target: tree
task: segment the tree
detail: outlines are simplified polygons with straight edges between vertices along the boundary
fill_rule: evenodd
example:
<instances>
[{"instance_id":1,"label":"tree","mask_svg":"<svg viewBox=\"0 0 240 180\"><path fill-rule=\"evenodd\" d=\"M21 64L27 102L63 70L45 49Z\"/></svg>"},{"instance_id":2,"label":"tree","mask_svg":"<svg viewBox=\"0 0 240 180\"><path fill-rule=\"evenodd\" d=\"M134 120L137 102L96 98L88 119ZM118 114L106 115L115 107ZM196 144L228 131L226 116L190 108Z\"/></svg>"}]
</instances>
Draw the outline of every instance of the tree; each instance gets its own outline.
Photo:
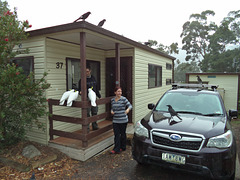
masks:
<instances>
[{"instance_id":1,"label":"tree","mask_svg":"<svg viewBox=\"0 0 240 180\"><path fill-rule=\"evenodd\" d=\"M27 33L25 33L25 30L31 27L31 26L27 20L22 22L23 21L18 21L16 7L13 12L11 12L6 1L4 2L0 1L0 64L8 63L10 59L14 57L19 54L25 53L29 50L20 51L22 50L17 50L13 51L13 47L18 47L21 43L21 42L27 38Z\"/></svg>"},{"instance_id":2,"label":"tree","mask_svg":"<svg viewBox=\"0 0 240 180\"><path fill-rule=\"evenodd\" d=\"M35 124L36 124L38 128L43 128L43 124L38 119L38 118L47 114L46 109L47 102L46 104L45 91L51 86L45 81L46 73L44 73L42 78L38 79L34 79L34 74L25 75L22 68L21 68L16 64L11 64L10 60L18 54L27 53L27 50L22 51L13 49L22 43L20 42L28 37L25 31L27 28L31 27L27 21L22 22L18 21L16 9L12 13L8 8L7 3L0 0L0 147L13 144L25 138L26 130L30 128Z\"/></svg>"},{"instance_id":3,"label":"tree","mask_svg":"<svg viewBox=\"0 0 240 180\"><path fill-rule=\"evenodd\" d=\"M222 23L226 23L234 34L235 34L237 42L236 40L236 42L239 46L240 34L240 10L236 11L231 11L228 13L228 17L225 17L222 22Z\"/></svg>"},{"instance_id":4,"label":"tree","mask_svg":"<svg viewBox=\"0 0 240 180\"><path fill-rule=\"evenodd\" d=\"M209 47L209 54L213 54L222 53L226 51L227 49L226 47L230 44L235 44L236 42L236 37L233 31L230 30L228 26L228 23L224 22L222 22L222 24L218 27L216 29L215 33L209 37L210 42Z\"/></svg>"},{"instance_id":5,"label":"tree","mask_svg":"<svg viewBox=\"0 0 240 180\"><path fill-rule=\"evenodd\" d=\"M155 40L147 40L149 41L144 43L148 45L148 46L158 50L162 52L170 55L171 54L177 53L176 54L179 52L178 47L178 43L173 43L169 46L166 46L160 43L158 44L159 43Z\"/></svg>"},{"instance_id":6,"label":"tree","mask_svg":"<svg viewBox=\"0 0 240 180\"><path fill-rule=\"evenodd\" d=\"M228 15L228 17L225 17L215 32L211 37L210 35L210 42L209 46L210 52L208 55L207 54L200 64L201 68L204 72L239 72L239 68L235 68L240 65L239 63L240 57L239 40L240 36L239 31L240 33L240 11L231 11ZM229 47L234 47L230 49Z\"/></svg>"},{"instance_id":7,"label":"tree","mask_svg":"<svg viewBox=\"0 0 240 180\"><path fill-rule=\"evenodd\" d=\"M201 68L202 71L207 72L239 72L240 69L238 68L240 65L240 50L239 48L235 48L237 49L229 50L225 51L221 53L210 54L206 55L205 59L199 64Z\"/></svg>"},{"instance_id":8,"label":"tree","mask_svg":"<svg viewBox=\"0 0 240 180\"><path fill-rule=\"evenodd\" d=\"M209 49L210 39L209 40L210 35L214 33L217 27L215 23L211 22L209 24L208 20L208 16L210 15L214 16L215 15L214 11L213 11L208 10L204 11L200 14L193 14L190 16L190 20L193 19L192 21L187 21L183 26L183 31L180 36L182 39L183 48L181 49L186 50L187 57L186 55L186 61L193 60L199 61L205 57L205 55L209 53Z\"/></svg>"},{"instance_id":9,"label":"tree","mask_svg":"<svg viewBox=\"0 0 240 180\"><path fill-rule=\"evenodd\" d=\"M190 63L188 62L179 64L174 70L174 81L177 82L185 82L186 78L186 75L185 74L189 72L200 72L200 70L199 66L198 66L196 61L191 61Z\"/></svg>"},{"instance_id":10,"label":"tree","mask_svg":"<svg viewBox=\"0 0 240 180\"><path fill-rule=\"evenodd\" d=\"M183 26L183 31L181 35L183 45L182 49L186 51L187 55L186 60L198 61L202 71L207 72L235 72L232 64L234 63L233 61L235 58L235 65L238 60L236 61L239 57L238 54L239 50L233 50L239 47L240 31L240 11L232 11L228 14L228 18L226 16L218 27L214 22L208 22L208 16L210 15L214 16L216 14L212 11L208 10L203 12L200 14L192 14L189 18L194 20L186 22Z\"/></svg>"}]
</instances>

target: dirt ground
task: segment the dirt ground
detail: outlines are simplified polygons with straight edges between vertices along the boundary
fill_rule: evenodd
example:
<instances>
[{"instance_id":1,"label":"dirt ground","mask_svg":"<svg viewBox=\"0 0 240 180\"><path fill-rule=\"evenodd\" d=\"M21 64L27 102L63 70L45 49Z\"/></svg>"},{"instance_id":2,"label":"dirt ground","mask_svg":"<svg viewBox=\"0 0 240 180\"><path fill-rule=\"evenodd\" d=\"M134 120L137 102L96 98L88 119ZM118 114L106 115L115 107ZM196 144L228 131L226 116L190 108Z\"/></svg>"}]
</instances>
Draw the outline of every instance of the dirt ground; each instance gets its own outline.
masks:
<instances>
[{"instance_id":1,"label":"dirt ground","mask_svg":"<svg viewBox=\"0 0 240 180\"><path fill-rule=\"evenodd\" d=\"M35 143L31 142L27 142L23 143L19 143L18 145L5 150L5 151L0 154L0 158L2 157L10 159L14 162L17 162L25 165L29 167L33 164L46 158L57 154L57 159L52 162L38 166L37 168L32 168L27 172L22 172L10 167L5 165L0 161L0 180L21 179L30 179L34 171L36 179L86 179L105 179L105 177L114 176L114 172L121 167L125 167L131 158L132 160L131 151L131 146L127 145L127 150L118 155L109 155L108 151L102 153L84 162L74 160L68 157L68 156L53 148ZM26 158L21 155L23 148L28 144L32 144L43 154L31 160ZM233 129L237 141L238 157L240 157L240 120L232 120ZM135 162L134 160L130 162Z\"/></svg>"},{"instance_id":2,"label":"dirt ground","mask_svg":"<svg viewBox=\"0 0 240 180\"><path fill-rule=\"evenodd\" d=\"M231 123L232 125L233 131L235 135L236 139L237 146L238 158L240 158L240 119L233 119Z\"/></svg>"},{"instance_id":3,"label":"dirt ground","mask_svg":"<svg viewBox=\"0 0 240 180\"><path fill-rule=\"evenodd\" d=\"M10 161L4 163L0 160L0 180L24 179L30 179L34 171L36 179L61 179L63 176L70 177L74 174L74 165L78 163L78 161L75 161L59 151L53 148L47 146L32 142L26 141L28 142L22 142L15 146L4 150L0 155L0 159L6 159ZM30 144L34 145L41 153L41 155L31 159L26 158L22 156L22 152L23 148ZM52 157L58 157L54 161L48 162ZM35 168L31 166L36 166L36 164L41 164Z\"/></svg>"}]
</instances>

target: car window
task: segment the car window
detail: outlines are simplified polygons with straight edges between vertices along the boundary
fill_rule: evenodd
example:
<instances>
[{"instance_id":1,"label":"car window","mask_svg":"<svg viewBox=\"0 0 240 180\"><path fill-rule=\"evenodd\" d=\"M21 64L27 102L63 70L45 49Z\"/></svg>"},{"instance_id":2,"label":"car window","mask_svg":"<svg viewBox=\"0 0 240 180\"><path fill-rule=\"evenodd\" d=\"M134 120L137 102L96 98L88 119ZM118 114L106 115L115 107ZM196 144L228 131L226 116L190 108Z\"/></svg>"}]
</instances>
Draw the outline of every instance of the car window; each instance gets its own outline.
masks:
<instances>
[{"instance_id":1,"label":"car window","mask_svg":"<svg viewBox=\"0 0 240 180\"><path fill-rule=\"evenodd\" d=\"M221 102L218 96L213 94L207 94L195 92L189 93L191 92L169 92L164 95L156 106L156 110L159 111L168 111L168 109L167 105L171 105L175 111L192 112L200 113L205 115L208 114L223 114L223 112Z\"/></svg>"}]
</instances>

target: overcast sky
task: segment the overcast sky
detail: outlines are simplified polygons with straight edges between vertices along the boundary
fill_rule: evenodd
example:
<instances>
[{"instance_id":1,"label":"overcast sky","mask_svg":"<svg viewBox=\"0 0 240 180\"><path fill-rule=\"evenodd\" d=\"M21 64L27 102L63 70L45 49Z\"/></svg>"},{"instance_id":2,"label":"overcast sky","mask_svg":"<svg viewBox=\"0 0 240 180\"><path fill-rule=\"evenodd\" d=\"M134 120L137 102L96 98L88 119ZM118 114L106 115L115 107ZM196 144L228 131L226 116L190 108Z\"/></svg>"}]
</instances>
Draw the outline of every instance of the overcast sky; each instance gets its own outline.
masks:
<instances>
[{"instance_id":1,"label":"overcast sky","mask_svg":"<svg viewBox=\"0 0 240 180\"><path fill-rule=\"evenodd\" d=\"M96 24L103 19L107 19L103 27L103 28L139 42L144 42L149 40L155 40L159 43L169 46L171 43L176 42L181 43L180 35L182 31L182 25L189 20L189 15L207 10L212 10L216 13L213 20L214 22L219 23L231 11L235 11L240 9L240 0L198 0L200 1L192 0L122 0L118 1L110 0L6 0L12 9L16 6L19 20L28 20L32 26L31 30L53 26L63 24L70 23L77 19L78 17L86 12L90 11L91 15L87 19L88 23Z\"/></svg>"}]
</instances>

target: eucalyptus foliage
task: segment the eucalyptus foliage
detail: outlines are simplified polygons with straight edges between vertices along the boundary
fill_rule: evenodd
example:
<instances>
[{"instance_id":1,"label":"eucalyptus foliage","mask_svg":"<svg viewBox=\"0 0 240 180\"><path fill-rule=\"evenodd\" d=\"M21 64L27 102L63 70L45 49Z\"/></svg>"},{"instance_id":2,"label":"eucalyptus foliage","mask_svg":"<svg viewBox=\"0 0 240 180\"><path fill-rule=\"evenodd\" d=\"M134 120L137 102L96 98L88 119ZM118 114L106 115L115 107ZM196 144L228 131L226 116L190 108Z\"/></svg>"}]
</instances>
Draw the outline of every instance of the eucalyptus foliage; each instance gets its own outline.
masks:
<instances>
[{"instance_id":1,"label":"eucalyptus foliage","mask_svg":"<svg viewBox=\"0 0 240 180\"><path fill-rule=\"evenodd\" d=\"M240 42L240 10L234 11L229 12L228 16L223 19L219 25L209 20L209 17L214 16L215 12L210 10L206 10L199 14L193 14L190 16L190 20L186 22L183 26L183 30L181 34L183 47L181 48L187 52L186 61L190 60L199 62L202 71L207 72L236 72L236 69L239 73L239 68L235 68L240 65L240 58L239 54Z\"/></svg>"}]
</instances>

